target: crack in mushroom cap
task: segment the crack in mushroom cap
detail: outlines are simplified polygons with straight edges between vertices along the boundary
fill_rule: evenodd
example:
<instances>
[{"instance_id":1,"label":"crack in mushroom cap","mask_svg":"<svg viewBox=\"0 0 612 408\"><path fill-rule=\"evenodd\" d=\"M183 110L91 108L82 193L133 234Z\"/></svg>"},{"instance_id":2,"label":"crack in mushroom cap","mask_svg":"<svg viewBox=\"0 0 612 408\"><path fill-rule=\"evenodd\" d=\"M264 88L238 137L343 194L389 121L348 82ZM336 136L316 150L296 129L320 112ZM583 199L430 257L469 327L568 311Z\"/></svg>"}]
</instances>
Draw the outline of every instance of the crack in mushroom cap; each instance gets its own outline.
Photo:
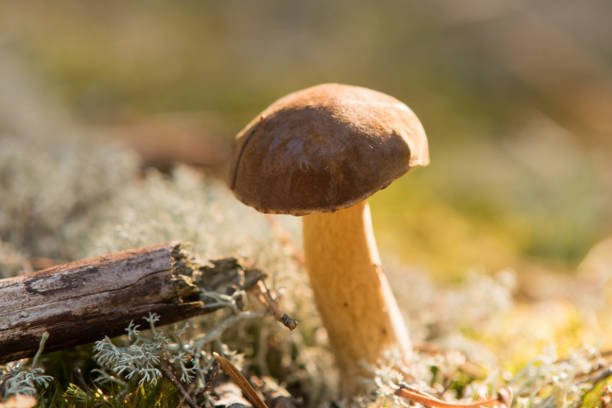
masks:
<instances>
[{"instance_id":1,"label":"crack in mushroom cap","mask_svg":"<svg viewBox=\"0 0 612 408\"><path fill-rule=\"evenodd\" d=\"M329 212L348 207L365 199L414 167L428 165L429 157L426 135L418 118L405 104L386 94L365 88L338 84L323 84L292 93L276 101L253 120L237 135L234 155L230 169L230 187L238 199L262 212L301 215L313 212Z\"/></svg>"}]
</instances>

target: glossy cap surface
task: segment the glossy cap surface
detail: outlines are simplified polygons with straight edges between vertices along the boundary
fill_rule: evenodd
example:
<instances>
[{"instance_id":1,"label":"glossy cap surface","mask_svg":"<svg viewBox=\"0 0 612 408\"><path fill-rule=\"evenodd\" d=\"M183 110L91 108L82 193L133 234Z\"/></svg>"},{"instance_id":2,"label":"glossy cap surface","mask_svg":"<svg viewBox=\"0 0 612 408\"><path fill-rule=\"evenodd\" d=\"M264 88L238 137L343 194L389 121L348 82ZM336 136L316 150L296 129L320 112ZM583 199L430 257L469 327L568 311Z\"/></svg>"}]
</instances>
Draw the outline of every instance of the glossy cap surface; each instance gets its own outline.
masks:
<instances>
[{"instance_id":1,"label":"glossy cap surface","mask_svg":"<svg viewBox=\"0 0 612 408\"><path fill-rule=\"evenodd\" d=\"M323 84L292 93L274 102L238 134L230 170L229 184L235 195L243 202L262 212L301 215L316 211L328 212L347 207L365 199L414 167L427 165L429 161L428 145L424 129L415 114L404 104L391 96L365 88L338 84Z\"/></svg>"}]
</instances>

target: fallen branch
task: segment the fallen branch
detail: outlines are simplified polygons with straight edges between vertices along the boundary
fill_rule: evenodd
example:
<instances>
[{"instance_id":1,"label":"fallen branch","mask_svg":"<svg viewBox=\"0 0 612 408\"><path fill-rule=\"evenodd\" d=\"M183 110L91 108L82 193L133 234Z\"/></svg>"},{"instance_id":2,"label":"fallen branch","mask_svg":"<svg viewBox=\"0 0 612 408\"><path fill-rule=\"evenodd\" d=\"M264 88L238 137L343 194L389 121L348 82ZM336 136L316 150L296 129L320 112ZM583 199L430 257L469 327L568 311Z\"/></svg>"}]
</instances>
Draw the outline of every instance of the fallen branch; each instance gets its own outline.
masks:
<instances>
[{"instance_id":1,"label":"fallen branch","mask_svg":"<svg viewBox=\"0 0 612 408\"><path fill-rule=\"evenodd\" d=\"M0 363L34 355L44 332L49 332L49 338L45 346L45 353L91 342L107 336L111 337L123 334L128 322L143 323L142 317L154 312L160 316L159 324L168 324L197 315L209 313L224 307L217 302L208 303L208 293L215 291L223 293L230 286L246 290L255 286L265 275L255 269L244 268L236 258L228 258L212 261L206 265L197 264L184 253L180 243L174 242L125 251L57 266L40 271L0 281Z\"/></svg>"}]
</instances>

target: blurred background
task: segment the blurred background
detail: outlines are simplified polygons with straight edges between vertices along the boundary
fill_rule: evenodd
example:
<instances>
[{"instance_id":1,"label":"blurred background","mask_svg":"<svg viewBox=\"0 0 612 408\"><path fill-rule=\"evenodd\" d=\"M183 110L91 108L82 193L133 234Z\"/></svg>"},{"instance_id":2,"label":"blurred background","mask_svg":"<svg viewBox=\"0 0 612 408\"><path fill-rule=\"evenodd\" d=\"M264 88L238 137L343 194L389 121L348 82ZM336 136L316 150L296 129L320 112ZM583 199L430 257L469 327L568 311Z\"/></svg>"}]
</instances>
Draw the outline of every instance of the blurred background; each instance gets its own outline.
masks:
<instances>
[{"instance_id":1,"label":"blurred background","mask_svg":"<svg viewBox=\"0 0 612 408\"><path fill-rule=\"evenodd\" d=\"M53 1L0 1L0 60L19 61L18 69L1 71L0 82L15 83L9 72L27 75L41 84L48 109L60 107L78 124L131 145L148 164L164 169L183 161L222 177L234 135L263 108L284 94L322 82L339 82L368 87L391 94L409 105L421 119L429 138L432 164L399 180L371 201L380 249L445 281L458 280L473 267L489 273L510 266L524 274L573 272L591 248L612 232L612 23L612 3L605 0L581 2L567 0L541 1L452 0L355 2L350 0L289 2L261 1ZM5 115L20 107L20 95L5 95Z\"/></svg>"}]
</instances>

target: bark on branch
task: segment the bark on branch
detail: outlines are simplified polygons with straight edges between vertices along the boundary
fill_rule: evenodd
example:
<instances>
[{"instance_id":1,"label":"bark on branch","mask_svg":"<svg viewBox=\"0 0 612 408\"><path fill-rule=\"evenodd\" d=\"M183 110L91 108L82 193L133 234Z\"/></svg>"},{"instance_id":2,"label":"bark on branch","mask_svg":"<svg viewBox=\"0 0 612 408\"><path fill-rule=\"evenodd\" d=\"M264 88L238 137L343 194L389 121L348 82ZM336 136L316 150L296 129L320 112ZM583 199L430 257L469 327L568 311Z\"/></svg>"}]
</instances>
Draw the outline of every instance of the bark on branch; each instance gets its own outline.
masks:
<instances>
[{"instance_id":1,"label":"bark on branch","mask_svg":"<svg viewBox=\"0 0 612 408\"><path fill-rule=\"evenodd\" d=\"M160 316L160 324L166 324L214 311L219 307L207 307L200 297L203 290L223 290L228 287L249 289L264 275L256 269L244 269L237 259L229 258L213 261L206 265L198 265L182 251L180 243L174 242L125 251L57 266L37 272L8 279L0 280L0 363L31 356L36 352L42 333L46 332L50 335L44 351L58 350L93 341L104 337L121 335L130 321L147 324L140 320L152 311Z\"/></svg>"}]
</instances>

